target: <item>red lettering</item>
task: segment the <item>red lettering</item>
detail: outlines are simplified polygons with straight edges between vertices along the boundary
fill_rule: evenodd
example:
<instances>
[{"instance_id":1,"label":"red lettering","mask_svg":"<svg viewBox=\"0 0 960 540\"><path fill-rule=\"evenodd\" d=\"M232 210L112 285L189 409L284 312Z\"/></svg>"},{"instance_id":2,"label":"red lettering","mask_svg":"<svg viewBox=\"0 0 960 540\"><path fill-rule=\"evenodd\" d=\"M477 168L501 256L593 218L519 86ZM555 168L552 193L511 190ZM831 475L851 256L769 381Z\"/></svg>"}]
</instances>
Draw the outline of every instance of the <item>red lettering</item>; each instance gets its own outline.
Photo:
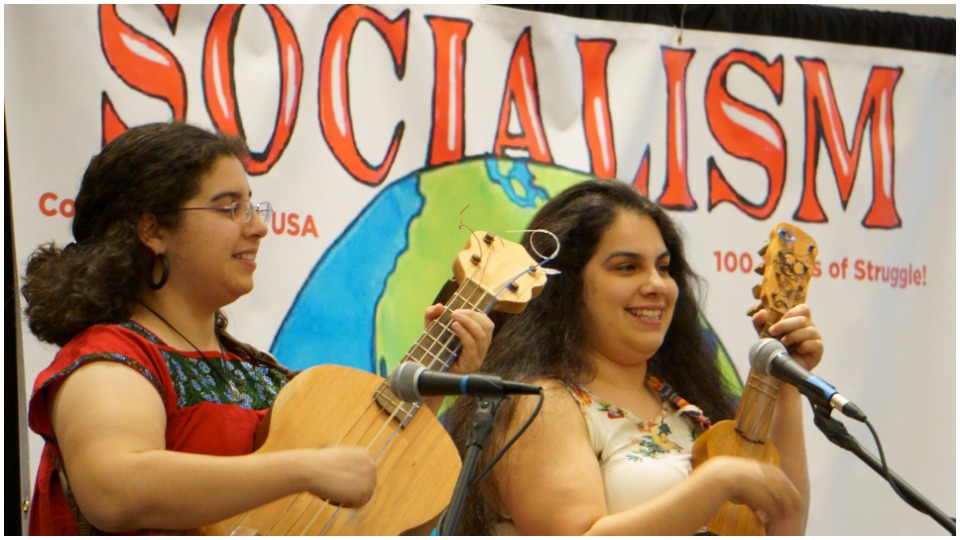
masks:
<instances>
[{"instance_id":1,"label":"red lettering","mask_svg":"<svg viewBox=\"0 0 960 540\"><path fill-rule=\"evenodd\" d=\"M187 95L185 78L182 67L172 53L156 41L144 35L120 19L114 5L100 5L99 10L99 26L102 50L111 69L129 86L140 93L161 99L169 106L175 121L183 121L186 116ZM127 129L105 92L102 97L102 140L106 143ZM171 20L168 9L163 15L170 26Z\"/></svg>"},{"instance_id":2,"label":"red lettering","mask_svg":"<svg viewBox=\"0 0 960 540\"><path fill-rule=\"evenodd\" d=\"M826 64L823 60L799 58L798 62L804 74L805 120L804 182L801 202L795 214L796 219L811 222L827 222L817 196L815 182L821 138L827 149L843 207L847 205L855 182L867 120L871 123L871 149L873 172L873 199L869 210L862 223L866 228L897 228L902 225L894 201L894 164L895 151L893 121L893 91L902 73L902 68L890 68L874 67L865 87L851 147L846 146L846 133Z\"/></svg>"},{"instance_id":3,"label":"red lettering","mask_svg":"<svg viewBox=\"0 0 960 540\"><path fill-rule=\"evenodd\" d=\"M52 217L59 214L65 217L73 217L75 210L75 204L73 200L69 198L64 199L57 205L55 204L59 197L55 193L49 192L41 194L38 204L40 213L48 217Z\"/></svg>"},{"instance_id":4,"label":"red lettering","mask_svg":"<svg viewBox=\"0 0 960 540\"><path fill-rule=\"evenodd\" d=\"M308 214L305 218L302 231L301 236L305 236L308 234L312 234L315 238L318 237L318 233L316 225L312 216Z\"/></svg>"},{"instance_id":5,"label":"red lettering","mask_svg":"<svg viewBox=\"0 0 960 540\"><path fill-rule=\"evenodd\" d=\"M636 174L633 180L632 185L642 194L646 197L649 197L649 172L650 150L650 146L647 145Z\"/></svg>"},{"instance_id":6,"label":"red lettering","mask_svg":"<svg viewBox=\"0 0 960 540\"><path fill-rule=\"evenodd\" d=\"M283 233L286 225L286 214L287 213L283 212L273 211L270 227L273 233L279 235ZM279 219L279 225L277 224Z\"/></svg>"},{"instance_id":7,"label":"red lettering","mask_svg":"<svg viewBox=\"0 0 960 540\"><path fill-rule=\"evenodd\" d=\"M287 233L293 236L298 235L300 231L299 220L299 215L295 213L289 214Z\"/></svg>"},{"instance_id":8,"label":"red lettering","mask_svg":"<svg viewBox=\"0 0 960 540\"><path fill-rule=\"evenodd\" d=\"M854 279L860 281L866 279L868 275L867 271L865 268L865 261L859 259L854 262Z\"/></svg>"},{"instance_id":9,"label":"red lettering","mask_svg":"<svg viewBox=\"0 0 960 540\"><path fill-rule=\"evenodd\" d=\"M59 206L59 210L62 216L70 218L74 216L75 212L75 202L71 199L64 199Z\"/></svg>"},{"instance_id":10,"label":"red lettering","mask_svg":"<svg viewBox=\"0 0 960 540\"><path fill-rule=\"evenodd\" d=\"M321 56L319 80L319 107L320 123L326 142L342 166L357 180L370 185L378 185L384 180L394 162L404 129L404 122L399 122L395 128L389 147L381 164L376 166L370 164L359 152L354 135L350 112L348 74L349 49L357 27L362 20L371 23L387 44L392 54L398 79L402 79L405 68L405 54L407 42L409 10L405 10L392 22L377 11L364 5L349 5L342 8L334 15L325 38Z\"/></svg>"},{"instance_id":11,"label":"red lettering","mask_svg":"<svg viewBox=\"0 0 960 540\"><path fill-rule=\"evenodd\" d=\"M772 215L782 196L786 173L786 141L781 126L768 114L731 96L727 87L727 77L732 66L741 65L761 76L774 95L778 104L782 102L784 73L782 56L768 64L757 53L735 50L726 54L716 62L710 72L705 97L706 112L709 128L715 139L725 151L732 155L758 164L765 170L768 184L766 200L754 205L738 193L728 182L711 156L708 163L709 179L709 210L723 202L730 202L745 213L758 219L765 219Z\"/></svg>"},{"instance_id":12,"label":"red lettering","mask_svg":"<svg viewBox=\"0 0 960 540\"><path fill-rule=\"evenodd\" d=\"M690 192L687 170L687 130L686 79L686 71L694 54L693 50L681 50L662 46L662 58L667 77L667 178L664 190L658 201L663 207L691 211L696 209L697 205Z\"/></svg>"},{"instance_id":13,"label":"red lettering","mask_svg":"<svg viewBox=\"0 0 960 540\"><path fill-rule=\"evenodd\" d=\"M319 237L317 226L312 215L308 214L303 218L301 227L301 216L297 213L274 212L270 225L271 233L279 235L286 234L292 236L304 236L311 235L316 238Z\"/></svg>"},{"instance_id":14,"label":"red lettering","mask_svg":"<svg viewBox=\"0 0 960 540\"><path fill-rule=\"evenodd\" d=\"M607 68L609 57L616 44L615 41L603 39L595 40L583 40L578 38L577 42L583 75L583 98L582 111L585 135L591 162L592 173L599 178L615 179L617 167L607 83Z\"/></svg>"},{"instance_id":15,"label":"red lettering","mask_svg":"<svg viewBox=\"0 0 960 540\"><path fill-rule=\"evenodd\" d=\"M171 32L175 30L179 16L180 8L180 4L160 4L155 6L160 10L166 21Z\"/></svg>"},{"instance_id":16,"label":"red lettering","mask_svg":"<svg viewBox=\"0 0 960 540\"><path fill-rule=\"evenodd\" d=\"M57 200L58 198L56 194L49 192L47 192L42 194L39 200L39 208L41 213L46 216L51 217L57 214L57 210L49 207L47 205L48 202L52 202Z\"/></svg>"},{"instance_id":17,"label":"red lettering","mask_svg":"<svg viewBox=\"0 0 960 540\"><path fill-rule=\"evenodd\" d=\"M544 132L539 105L539 95L537 87L536 71L531 48L531 29L527 26L519 38L512 55L501 107L497 132L494 144L494 155L505 156L505 150L512 149L529 152L531 160L543 163L553 163ZM511 135L508 130L511 113L511 105L515 106L520 130L520 135Z\"/></svg>"},{"instance_id":18,"label":"red lettering","mask_svg":"<svg viewBox=\"0 0 960 540\"><path fill-rule=\"evenodd\" d=\"M465 43L472 25L469 21L428 16L427 20L433 33L434 41L435 66L431 132L428 164L432 166L459 161L464 158L464 93Z\"/></svg>"},{"instance_id":19,"label":"red lettering","mask_svg":"<svg viewBox=\"0 0 960 540\"><path fill-rule=\"evenodd\" d=\"M102 125L101 142L101 146L106 146L106 144L127 131L128 127L120 118L106 92L102 92L101 97Z\"/></svg>"},{"instance_id":20,"label":"red lettering","mask_svg":"<svg viewBox=\"0 0 960 540\"><path fill-rule=\"evenodd\" d=\"M215 126L222 132L247 138L239 112L233 75L234 45L241 12L245 5L229 4L220 6L214 14L207 33L203 54L203 72L205 105ZM271 136L263 152L250 149L250 157L243 162L247 172L254 175L265 174L274 166L288 145L296 121L303 74L303 61L298 41L291 25L279 8L273 5L264 5L264 9L268 16L277 42L280 74L280 95Z\"/></svg>"}]
</instances>

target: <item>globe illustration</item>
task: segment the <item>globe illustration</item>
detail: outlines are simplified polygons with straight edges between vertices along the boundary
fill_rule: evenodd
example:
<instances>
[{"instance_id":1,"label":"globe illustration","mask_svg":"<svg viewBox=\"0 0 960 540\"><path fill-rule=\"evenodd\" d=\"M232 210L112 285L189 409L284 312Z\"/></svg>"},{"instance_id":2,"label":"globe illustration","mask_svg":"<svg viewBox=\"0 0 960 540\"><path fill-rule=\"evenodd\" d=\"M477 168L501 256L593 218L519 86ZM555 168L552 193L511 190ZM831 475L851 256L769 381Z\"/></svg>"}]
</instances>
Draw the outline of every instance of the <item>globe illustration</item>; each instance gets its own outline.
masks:
<instances>
[{"instance_id":1,"label":"globe illustration","mask_svg":"<svg viewBox=\"0 0 960 540\"><path fill-rule=\"evenodd\" d=\"M442 287L453 277L452 263L464 247L472 231L487 231L518 243L523 229L544 202L567 187L591 178L584 173L519 159L482 156L414 172L384 188L343 232L318 261L298 293L275 336L270 352L291 369L305 369L317 364L339 364L387 377L424 332L423 311L433 303ZM728 383L739 390L743 385L725 349L705 318L701 317Z\"/></svg>"}]
</instances>

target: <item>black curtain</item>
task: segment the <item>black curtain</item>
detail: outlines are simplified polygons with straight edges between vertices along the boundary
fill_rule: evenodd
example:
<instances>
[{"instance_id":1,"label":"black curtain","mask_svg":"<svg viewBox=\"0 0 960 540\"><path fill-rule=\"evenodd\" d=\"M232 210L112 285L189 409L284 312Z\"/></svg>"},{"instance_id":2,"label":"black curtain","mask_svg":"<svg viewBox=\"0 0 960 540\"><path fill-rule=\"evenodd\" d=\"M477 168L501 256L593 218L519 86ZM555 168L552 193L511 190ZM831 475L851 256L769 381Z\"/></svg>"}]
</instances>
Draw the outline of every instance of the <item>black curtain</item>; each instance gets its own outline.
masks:
<instances>
[{"instance_id":1,"label":"black curtain","mask_svg":"<svg viewBox=\"0 0 960 540\"><path fill-rule=\"evenodd\" d=\"M876 11L809 5L560 5L524 4L504 7L590 19L655 24L679 28L793 38L849 44L883 47L952 55L956 54L956 20ZM5 241L4 344L6 361L4 390L5 402L5 438L6 442L4 535L20 535L21 491L19 449L21 443L19 427L19 401L21 396L19 365L17 358L19 335L16 325L14 277L18 271L12 237L11 196L7 146L5 141ZM24 246L24 254L36 246ZM16 454L18 459L9 459Z\"/></svg>"},{"instance_id":2,"label":"black curtain","mask_svg":"<svg viewBox=\"0 0 960 540\"><path fill-rule=\"evenodd\" d=\"M655 24L687 29L770 36L890 48L955 55L956 43L956 20L869 10L811 5L665 5L517 4L504 7L599 20Z\"/></svg>"},{"instance_id":3,"label":"black curtain","mask_svg":"<svg viewBox=\"0 0 960 540\"><path fill-rule=\"evenodd\" d=\"M21 475L20 447L26 442L21 439L21 423L27 420L20 417L21 369L18 354L20 347L20 338L16 322L16 301L15 278L18 267L14 254L12 235L11 206L11 194L9 168L9 158L5 135L5 157L4 254L4 351L5 358L4 381L4 395L5 459L4 474L5 482L4 535L18 535L22 534L21 519L21 494L24 487Z\"/></svg>"}]
</instances>

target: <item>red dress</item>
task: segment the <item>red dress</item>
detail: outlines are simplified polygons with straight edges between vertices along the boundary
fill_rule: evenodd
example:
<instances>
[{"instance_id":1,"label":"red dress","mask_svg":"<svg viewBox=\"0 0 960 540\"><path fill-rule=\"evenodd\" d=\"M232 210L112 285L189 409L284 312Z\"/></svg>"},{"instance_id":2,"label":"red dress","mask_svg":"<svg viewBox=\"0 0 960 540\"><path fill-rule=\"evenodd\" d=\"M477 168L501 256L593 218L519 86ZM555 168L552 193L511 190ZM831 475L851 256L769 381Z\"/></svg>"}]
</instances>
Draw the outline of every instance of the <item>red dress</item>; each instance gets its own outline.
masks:
<instances>
[{"instance_id":1,"label":"red dress","mask_svg":"<svg viewBox=\"0 0 960 540\"><path fill-rule=\"evenodd\" d=\"M134 369L150 381L163 401L167 416L166 449L175 451L224 456L248 454L254 450L254 440L258 426L286 380L283 374L265 366L250 363L230 353L221 359L219 351L204 353L205 359L195 351L182 351L171 348L146 329L133 322L117 325L95 325L78 334L59 351L51 365L38 375L29 404L29 426L45 440L30 509L28 535L72 535L103 532L82 530L74 511L72 494L66 493L56 465L62 462L47 410L47 394L81 366L93 361L108 361L121 363Z\"/></svg>"}]
</instances>

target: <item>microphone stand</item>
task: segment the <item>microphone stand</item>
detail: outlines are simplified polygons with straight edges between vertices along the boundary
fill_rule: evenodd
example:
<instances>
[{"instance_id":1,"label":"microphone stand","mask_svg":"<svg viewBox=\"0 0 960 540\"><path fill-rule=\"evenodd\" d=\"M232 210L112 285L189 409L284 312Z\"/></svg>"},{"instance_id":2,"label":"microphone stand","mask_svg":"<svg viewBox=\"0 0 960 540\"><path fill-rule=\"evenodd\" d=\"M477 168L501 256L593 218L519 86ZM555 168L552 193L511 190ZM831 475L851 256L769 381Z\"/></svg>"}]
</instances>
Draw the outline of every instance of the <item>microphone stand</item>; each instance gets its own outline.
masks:
<instances>
[{"instance_id":1,"label":"microphone stand","mask_svg":"<svg viewBox=\"0 0 960 540\"><path fill-rule=\"evenodd\" d=\"M877 458L864 449L854 437L848 432L843 424L830 416L831 410L812 403L815 424L831 442L853 453L880 475L889 481L897 492L905 501L916 509L932 517L954 536L956 535L956 526L955 519L949 517L916 491L889 468L884 473L884 468Z\"/></svg>"},{"instance_id":2,"label":"microphone stand","mask_svg":"<svg viewBox=\"0 0 960 540\"><path fill-rule=\"evenodd\" d=\"M482 396L476 396L477 409L475 413L472 428L468 437L466 450L463 465L449 505L441 520L439 532L440 536L454 536L464 504L472 484L477 465L484 446L495 424L495 415L503 397L499 396L492 397Z\"/></svg>"}]
</instances>

